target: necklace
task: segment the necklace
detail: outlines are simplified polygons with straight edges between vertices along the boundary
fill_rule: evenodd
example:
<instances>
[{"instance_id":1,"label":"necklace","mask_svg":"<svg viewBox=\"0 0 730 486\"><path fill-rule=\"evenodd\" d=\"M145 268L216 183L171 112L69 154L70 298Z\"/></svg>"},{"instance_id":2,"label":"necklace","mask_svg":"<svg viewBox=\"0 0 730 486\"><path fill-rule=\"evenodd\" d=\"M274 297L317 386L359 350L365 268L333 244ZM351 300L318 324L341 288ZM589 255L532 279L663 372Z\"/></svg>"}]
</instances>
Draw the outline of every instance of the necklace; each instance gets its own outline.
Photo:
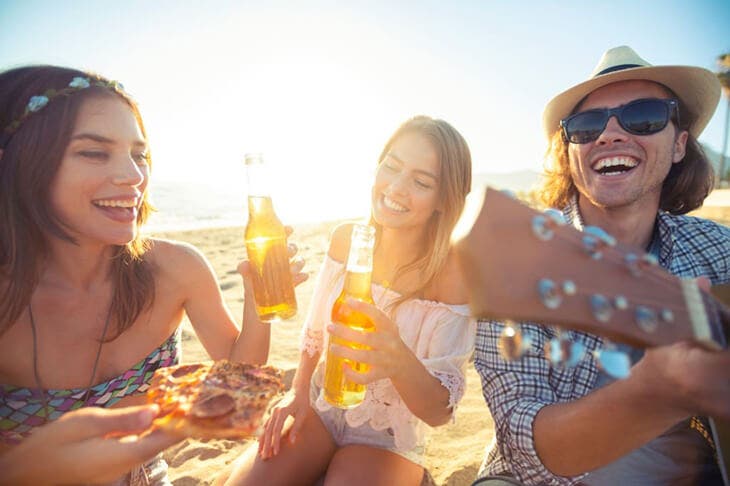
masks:
<instances>
[{"instance_id":1,"label":"necklace","mask_svg":"<svg viewBox=\"0 0 730 486\"><path fill-rule=\"evenodd\" d=\"M31 305L29 302L28 308L32 333L33 343L33 369L36 386L38 387L45 413L44 424L48 422L50 417L50 409L46 395L46 389L42 384L39 374L38 369L37 333ZM111 318L111 305L110 305L97 351L88 385L83 396L83 406L87 405L99 362L102 349Z\"/></svg>"}]
</instances>

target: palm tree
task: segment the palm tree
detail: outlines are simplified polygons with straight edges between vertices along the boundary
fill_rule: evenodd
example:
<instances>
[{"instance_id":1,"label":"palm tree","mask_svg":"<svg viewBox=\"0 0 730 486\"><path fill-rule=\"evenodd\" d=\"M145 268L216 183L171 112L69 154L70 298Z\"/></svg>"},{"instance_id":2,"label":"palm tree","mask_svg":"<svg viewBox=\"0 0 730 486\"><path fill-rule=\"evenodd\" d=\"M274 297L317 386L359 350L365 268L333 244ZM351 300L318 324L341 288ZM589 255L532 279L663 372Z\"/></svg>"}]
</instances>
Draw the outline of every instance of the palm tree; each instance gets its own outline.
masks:
<instances>
[{"instance_id":1,"label":"palm tree","mask_svg":"<svg viewBox=\"0 0 730 486\"><path fill-rule=\"evenodd\" d=\"M722 86L723 93L728 102L726 113L725 127L719 169L718 182L718 186L722 186L722 181L727 178L727 174L725 172L725 164L728 139L728 132L730 128L730 53L726 53L718 56L717 60L720 70L717 74L719 80Z\"/></svg>"}]
</instances>

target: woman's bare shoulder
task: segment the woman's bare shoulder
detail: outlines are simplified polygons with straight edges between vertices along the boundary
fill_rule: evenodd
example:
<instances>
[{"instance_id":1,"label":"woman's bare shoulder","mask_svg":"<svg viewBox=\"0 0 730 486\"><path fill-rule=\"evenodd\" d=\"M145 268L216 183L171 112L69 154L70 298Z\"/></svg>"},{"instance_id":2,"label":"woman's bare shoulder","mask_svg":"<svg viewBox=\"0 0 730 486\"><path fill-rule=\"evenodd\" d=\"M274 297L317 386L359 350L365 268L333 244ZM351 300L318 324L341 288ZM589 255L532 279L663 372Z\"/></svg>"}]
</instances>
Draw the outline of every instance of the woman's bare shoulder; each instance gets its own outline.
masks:
<instances>
[{"instance_id":1,"label":"woman's bare shoulder","mask_svg":"<svg viewBox=\"0 0 730 486\"><path fill-rule=\"evenodd\" d=\"M454 305L460 305L468 303L468 294L461 267L456 254L452 246L450 250L445 263L441 270L434 279L427 292L429 298L436 301Z\"/></svg>"},{"instance_id":2,"label":"woman's bare shoulder","mask_svg":"<svg viewBox=\"0 0 730 486\"><path fill-rule=\"evenodd\" d=\"M345 222L341 223L333 229L330 236L330 240L328 254L331 258L339 262L345 262L348 256L351 236L353 228L353 226L357 223L353 221L351 222Z\"/></svg>"},{"instance_id":3,"label":"woman's bare shoulder","mask_svg":"<svg viewBox=\"0 0 730 486\"><path fill-rule=\"evenodd\" d=\"M207 258L193 245L186 242L174 240L155 238L149 238L149 249L146 255L154 265L158 268L176 273L182 271L189 271L196 267L208 267Z\"/></svg>"}]
</instances>

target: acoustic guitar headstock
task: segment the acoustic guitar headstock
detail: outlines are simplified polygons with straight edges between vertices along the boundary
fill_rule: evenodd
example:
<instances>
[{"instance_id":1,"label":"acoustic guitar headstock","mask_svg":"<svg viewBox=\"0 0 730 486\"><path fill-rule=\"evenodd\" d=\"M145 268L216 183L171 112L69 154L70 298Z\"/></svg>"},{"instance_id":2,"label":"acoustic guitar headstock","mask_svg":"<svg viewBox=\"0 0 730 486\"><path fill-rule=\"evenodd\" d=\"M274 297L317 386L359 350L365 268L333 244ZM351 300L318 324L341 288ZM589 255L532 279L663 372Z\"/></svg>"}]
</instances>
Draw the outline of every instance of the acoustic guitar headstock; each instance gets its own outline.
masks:
<instances>
[{"instance_id":1,"label":"acoustic guitar headstock","mask_svg":"<svg viewBox=\"0 0 730 486\"><path fill-rule=\"evenodd\" d=\"M661 268L653 256L616 242L614 238L597 228L588 227L582 232L565 223L561 214L553 209L541 214L498 190L487 188L481 211L470 232L456 245L470 292L470 305L475 316L499 320L530 321L584 331L638 347L663 345L690 338L709 348L718 349L725 345L723 322L728 322L728 311L698 286L695 279L680 279Z\"/></svg>"}]
</instances>

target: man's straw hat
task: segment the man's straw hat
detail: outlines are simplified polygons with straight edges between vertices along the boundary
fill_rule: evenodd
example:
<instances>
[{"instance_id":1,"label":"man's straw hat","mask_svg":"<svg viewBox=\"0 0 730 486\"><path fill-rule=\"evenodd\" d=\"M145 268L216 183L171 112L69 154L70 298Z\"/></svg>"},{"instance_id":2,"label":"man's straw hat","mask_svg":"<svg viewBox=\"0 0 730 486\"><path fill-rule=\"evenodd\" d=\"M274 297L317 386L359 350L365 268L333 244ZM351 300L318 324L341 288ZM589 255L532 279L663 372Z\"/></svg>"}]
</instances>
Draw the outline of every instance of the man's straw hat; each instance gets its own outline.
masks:
<instances>
[{"instance_id":1,"label":"man's straw hat","mask_svg":"<svg viewBox=\"0 0 730 486\"><path fill-rule=\"evenodd\" d=\"M639 56L634 50L627 46L619 46L606 51L593 71L589 79L559 94L548 103L543 114L543 130L548 140L559 127L560 120L570 115L578 104L589 94L599 88L612 83L629 80L646 80L662 84L672 90L678 97L682 106L689 114L689 131L696 139L703 130L711 118L719 102L721 87L716 75L707 69L693 66L653 66Z\"/></svg>"}]
</instances>

